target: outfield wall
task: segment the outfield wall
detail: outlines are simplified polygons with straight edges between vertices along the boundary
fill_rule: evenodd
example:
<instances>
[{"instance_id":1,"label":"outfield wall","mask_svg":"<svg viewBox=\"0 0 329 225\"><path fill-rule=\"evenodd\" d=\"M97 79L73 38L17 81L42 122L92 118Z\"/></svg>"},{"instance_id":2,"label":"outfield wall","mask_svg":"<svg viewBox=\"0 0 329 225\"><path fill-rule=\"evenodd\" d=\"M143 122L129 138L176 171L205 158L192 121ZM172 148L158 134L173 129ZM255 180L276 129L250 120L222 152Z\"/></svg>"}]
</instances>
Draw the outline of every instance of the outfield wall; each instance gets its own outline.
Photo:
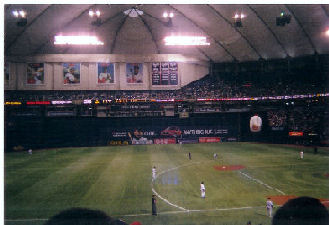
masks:
<instances>
[{"instance_id":1,"label":"outfield wall","mask_svg":"<svg viewBox=\"0 0 329 225\"><path fill-rule=\"evenodd\" d=\"M160 144L171 143L201 143L233 141L255 141L277 143L288 143L288 130L285 128L278 130L272 130L264 120L261 132L256 133L250 132L249 120L252 115L249 111L244 113L217 113L192 116L188 118L170 117L119 118L75 117L33 117L25 116L10 118L6 118L5 135L6 150L10 151L14 146L21 145L26 148L43 148L60 147L83 146L103 146L115 144L147 144L156 143ZM259 114L265 118L266 112ZM298 136L296 140L302 140Z\"/></svg>"}]
</instances>

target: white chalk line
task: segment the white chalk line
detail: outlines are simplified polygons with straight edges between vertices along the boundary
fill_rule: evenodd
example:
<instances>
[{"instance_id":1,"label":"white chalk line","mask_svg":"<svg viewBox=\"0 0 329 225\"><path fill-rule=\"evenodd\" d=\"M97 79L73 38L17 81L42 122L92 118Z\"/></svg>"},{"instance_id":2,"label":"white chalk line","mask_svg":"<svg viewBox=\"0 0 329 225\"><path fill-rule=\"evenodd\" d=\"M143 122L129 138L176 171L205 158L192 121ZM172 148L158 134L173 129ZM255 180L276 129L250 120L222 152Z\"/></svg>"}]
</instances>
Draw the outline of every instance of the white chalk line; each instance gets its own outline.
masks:
<instances>
[{"instance_id":1,"label":"white chalk line","mask_svg":"<svg viewBox=\"0 0 329 225\"><path fill-rule=\"evenodd\" d=\"M249 179L254 181L262 185L263 185L269 189L275 190L280 193L284 195L286 194L282 191L276 188L274 188L258 179L254 178L247 174L240 171L238 172L243 175Z\"/></svg>"},{"instance_id":2,"label":"white chalk line","mask_svg":"<svg viewBox=\"0 0 329 225\"><path fill-rule=\"evenodd\" d=\"M186 209L171 202L167 199L162 197L159 193L157 193L153 187L153 184L156 179L161 175L170 171L175 170L182 167L189 166L194 164L198 164L202 162L201 160L200 162L196 162L184 164L183 165L168 169L161 172L156 175L154 179L152 179L152 183L151 184L152 188L152 192L159 198L168 204L174 207L184 211L188 211L188 209Z\"/></svg>"}]
</instances>

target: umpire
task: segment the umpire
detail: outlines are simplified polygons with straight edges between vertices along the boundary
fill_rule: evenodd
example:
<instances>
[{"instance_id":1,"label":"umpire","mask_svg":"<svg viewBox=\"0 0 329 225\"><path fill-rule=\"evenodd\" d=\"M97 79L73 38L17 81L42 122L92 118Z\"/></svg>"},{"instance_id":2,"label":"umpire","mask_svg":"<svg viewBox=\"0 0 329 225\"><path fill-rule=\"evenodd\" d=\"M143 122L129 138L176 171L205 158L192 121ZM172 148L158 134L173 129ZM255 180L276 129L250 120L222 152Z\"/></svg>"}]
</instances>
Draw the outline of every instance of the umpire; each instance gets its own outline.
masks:
<instances>
[{"instance_id":1,"label":"umpire","mask_svg":"<svg viewBox=\"0 0 329 225\"><path fill-rule=\"evenodd\" d=\"M155 195L152 195L152 215L157 216L156 201Z\"/></svg>"}]
</instances>

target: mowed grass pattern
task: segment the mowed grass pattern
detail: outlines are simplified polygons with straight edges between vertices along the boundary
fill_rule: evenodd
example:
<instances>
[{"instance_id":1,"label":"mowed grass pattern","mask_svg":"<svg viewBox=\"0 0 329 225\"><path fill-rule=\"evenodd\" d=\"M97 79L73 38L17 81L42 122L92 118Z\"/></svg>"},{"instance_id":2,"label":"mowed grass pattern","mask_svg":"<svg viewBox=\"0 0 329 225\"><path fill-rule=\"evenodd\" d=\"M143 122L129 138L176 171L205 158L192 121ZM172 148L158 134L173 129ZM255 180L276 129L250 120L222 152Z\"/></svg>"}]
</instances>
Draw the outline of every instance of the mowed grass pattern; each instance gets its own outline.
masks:
<instances>
[{"instance_id":1,"label":"mowed grass pattern","mask_svg":"<svg viewBox=\"0 0 329 225\"><path fill-rule=\"evenodd\" d=\"M328 149L319 149L319 154L313 155L313 149L290 146L243 143L220 143L216 144L160 145L52 149L35 151L32 155L22 152L5 154L5 212L6 224L12 225L17 224L43 224L47 218L65 209L73 207L83 207L104 210L108 215L123 219L129 223L138 220L145 224L245 224L249 220L256 224L271 225L271 219L265 216L265 202L267 196L282 194L278 190L283 192L287 195L308 196L319 198L329 198L329 180L325 175L329 170L329 154ZM150 215L152 187L164 198L176 205L189 210L201 210L187 213L158 199L157 207L160 214L156 217ZM214 169L214 165L243 165L247 168L240 171L268 185L268 187L246 177L238 171L219 171ZM206 199L200 199L200 181L205 181L206 189ZM151 167L156 165L159 175L152 185L151 176ZM299 152L302 148L305 153L303 161L299 157ZM219 156L218 160L214 160L212 155L216 152ZM192 160L188 160L188 152L192 152Z\"/></svg>"}]
</instances>

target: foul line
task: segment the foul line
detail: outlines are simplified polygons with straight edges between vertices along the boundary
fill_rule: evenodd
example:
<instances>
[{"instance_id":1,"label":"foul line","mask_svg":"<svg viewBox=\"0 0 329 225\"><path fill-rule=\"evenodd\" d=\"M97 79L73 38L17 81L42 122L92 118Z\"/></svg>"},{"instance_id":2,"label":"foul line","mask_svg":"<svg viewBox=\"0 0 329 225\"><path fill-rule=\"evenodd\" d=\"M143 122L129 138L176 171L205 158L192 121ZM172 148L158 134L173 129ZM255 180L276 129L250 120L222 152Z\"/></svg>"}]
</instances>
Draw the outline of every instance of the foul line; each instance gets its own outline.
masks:
<instances>
[{"instance_id":1,"label":"foul line","mask_svg":"<svg viewBox=\"0 0 329 225\"><path fill-rule=\"evenodd\" d=\"M249 179L254 181L262 185L263 185L269 189L275 190L280 193L284 195L286 194L280 190L276 188L274 188L265 183L258 179L254 178L247 174L240 171L238 172L243 175Z\"/></svg>"},{"instance_id":2,"label":"foul line","mask_svg":"<svg viewBox=\"0 0 329 225\"><path fill-rule=\"evenodd\" d=\"M170 171L175 170L182 167L189 166L194 164L198 164L204 161L199 161L201 162L196 162L184 164L180 166L168 169L161 172L157 174L153 180L152 180L151 184L152 188L152 192L159 198L168 204L181 210L186 211L191 211L175 204L171 203L168 199L164 198L159 194L157 193L153 187L153 184L154 182L158 177L159 176ZM206 161L208 161L207 159Z\"/></svg>"}]
</instances>

